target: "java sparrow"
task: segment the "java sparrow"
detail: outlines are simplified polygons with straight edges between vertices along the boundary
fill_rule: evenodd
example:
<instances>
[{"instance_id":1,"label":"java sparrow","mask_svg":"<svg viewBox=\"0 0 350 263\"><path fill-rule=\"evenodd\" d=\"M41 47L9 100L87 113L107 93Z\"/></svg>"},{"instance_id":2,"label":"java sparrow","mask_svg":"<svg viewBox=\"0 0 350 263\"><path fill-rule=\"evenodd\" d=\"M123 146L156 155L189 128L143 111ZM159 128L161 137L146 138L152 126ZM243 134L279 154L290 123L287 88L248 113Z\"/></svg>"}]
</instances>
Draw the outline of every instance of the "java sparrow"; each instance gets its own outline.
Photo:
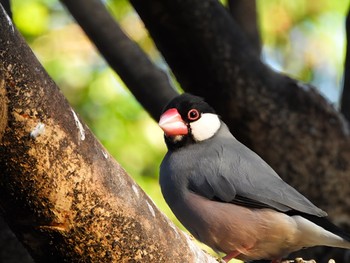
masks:
<instances>
[{"instance_id":1,"label":"java sparrow","mask_svg":"<svg viewBox=\"0 0 350 263\"><path fill-rule=\"evenodd\" d=\"M295 189L282 180L272 168L255 153L238 141L230 132L228 128L214 111L202 98L185 93L173 99L166 107L160 118L159 125L164 132L165 140L168 150L161 164L160 171L160 184L162 193L167 203L175 215L194 237L217 251L227 253L223 259L227 262L233 258L241 259L245 261L263 259L278 262L283 257L290 253L306 247L321 246L329 246L350 249L350 236L331 223L326 219L327 213L317 207Z\"/></svg>"}]
</instances>

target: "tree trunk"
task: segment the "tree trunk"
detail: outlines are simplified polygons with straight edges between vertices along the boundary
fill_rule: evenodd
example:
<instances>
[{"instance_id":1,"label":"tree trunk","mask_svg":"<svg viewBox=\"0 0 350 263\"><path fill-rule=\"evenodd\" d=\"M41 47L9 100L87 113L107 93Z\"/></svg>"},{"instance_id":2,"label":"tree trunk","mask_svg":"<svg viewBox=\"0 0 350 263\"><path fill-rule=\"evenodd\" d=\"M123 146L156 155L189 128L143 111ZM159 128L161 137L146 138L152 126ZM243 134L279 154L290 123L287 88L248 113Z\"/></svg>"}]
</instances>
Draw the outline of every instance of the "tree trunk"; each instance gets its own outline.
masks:
<instances>
[{"instance_id":1,"label":"tree trunk","mask_svg":"<svg viewBox=\"0 0 350 263\"><path fill-rule=\"evenodd\" d=\"M2 214L19 239L28 249L36 262L215 262L215 260L202 252L157 209L153 203L126 173L122 168L106 151L82 122L44 70L24 41L19 35L2 8L0 8L0 179L0 206Z\"/></svg>"}]
</instances>

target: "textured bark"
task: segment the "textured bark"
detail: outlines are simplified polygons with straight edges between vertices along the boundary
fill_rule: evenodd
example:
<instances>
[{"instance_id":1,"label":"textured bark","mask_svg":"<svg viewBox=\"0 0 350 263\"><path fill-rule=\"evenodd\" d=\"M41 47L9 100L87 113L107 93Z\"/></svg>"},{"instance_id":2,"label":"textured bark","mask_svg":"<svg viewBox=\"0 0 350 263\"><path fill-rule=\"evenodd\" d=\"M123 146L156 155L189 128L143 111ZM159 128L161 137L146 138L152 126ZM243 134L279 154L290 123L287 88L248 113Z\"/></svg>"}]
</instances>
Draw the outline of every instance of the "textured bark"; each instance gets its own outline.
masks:
<instances>
[{"instance_id":1,"label":"textured bark","mask_svg":"<svg viewBox=\"0 0 350 263\"><path fill-rule=\"evenodd\" d=\"M18 34L11 21L0 7L0 181L0 206L2 214L19 239L27 248L36 262L212 262L216 261L202 252L157 209L154 204L98 142L88 128L81 121L39 63L24 41Z\"/></svg>"},{"instance_id":2,"label":"textured bark","mask_svg":"<svg viewBox=\"0 0 350 263\"><path fill-rule=\"evenodd\" d=\"M70 12L110 65L118 74L136 98L150 114L154 119L158 119L163 108L177 93L170 84L168 77L164 72L153 64L139 46L128 38L107 10L100 0L61 0L66 6Z\"/></svg>"},{"instance_id":3,"label":"textured bark","mask_svg":"<svg viewBox=\"0 0 350 263\"><path fill-rule=\"evenodd\" d=\"M5 10L10 18L12 18L12 16L11 5L10 0L0 0L0 5L2 5Z\"/></svg>"},{"instance_id":4,"label":"textured bark","mask_svg":"<svg viewBox=\"0 0 350 263\"><path fill-rule=\"evenodd\" d=\"M144 22L159 49L164 56L184 90L205 97L215 108L229 126L237 138L259 154L288 182L329 213L331 220L337 224L350 229L350 217L349 213L350 201L350 142L348 125L340 113L312 87L273 71L261 62L243 33L224 7L217 0L130 0ZM320 254L314 254L320 263L326 261L325 251L333 255L334 249L321 248ZM344 262L341 254L337 261ZM314 256L305 256L306 259Z\"/></svg>"}]
</instances>

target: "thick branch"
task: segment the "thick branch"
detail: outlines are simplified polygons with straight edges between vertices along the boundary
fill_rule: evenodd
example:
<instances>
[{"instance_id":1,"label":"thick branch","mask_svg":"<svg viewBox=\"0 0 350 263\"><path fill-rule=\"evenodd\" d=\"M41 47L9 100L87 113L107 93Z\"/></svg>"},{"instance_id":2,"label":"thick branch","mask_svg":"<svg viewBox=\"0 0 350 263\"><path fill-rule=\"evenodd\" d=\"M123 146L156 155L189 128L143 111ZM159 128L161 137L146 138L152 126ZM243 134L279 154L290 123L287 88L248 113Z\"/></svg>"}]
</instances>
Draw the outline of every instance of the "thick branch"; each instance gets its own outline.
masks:
<instances>
[{"instance_id":1,"label":"thick branch","mask_svg":"<svg viewBox=\"0 0 350 263\"><path fill-rule=\"evenodd\" d=\"M149 29L151 35L182 86L185 90L204 97L213 105L237 137L259 154L287 181L328 212L335 223L349 226L350 219L348 211L350 204L346 196L350 196L350 188L346 186L350 184L350 141L348 127L341 116L314 88L280 74L275 73L260 61L255 52L251 49L239 27L220 3L215 0L130 0Z\"/></svg>"},{"instance_id":2,"label":"thick branch","mask_svg":"<svg viewBox=\"0 0 350 263\"><path fill-rule=\"evenodd\" d=\"M260 55L261 51L261 43L260 36L258 28L257 14L256 5L256 0L228 0L228 5L230 12L232 16L240 27L251 44L253 49Z\"/></svg>"},{"instance_id":3,"label":"thick branch","mask_svg":"<svg viewBox=\"0 0 350 263\"><path fill-rule=\"evenodd\" d=\"M0 16L0 160L0 208L7 222L37 262L155 262L215 262L199 249L181 232L170 223L147 196L112 158L94 137L88 128L82 123L54 83L49 77L1 9Z\"/></svg>"},{"instance_id":4,"label":"thick branch","mask_svg":"<svg viewBox=\"0 0 350 263\"><path fill-rule=\"evenodd\" d=\"M10 18L12 18L11 4L10 0L0 0L0 5L2 5L5 10Z\"/></svg>"},{"instance_id":5,"label":"thick branch","mask_svg":"<svg viewBox=\"0 0 350 263\"><path fill-rule=\"evenodd\" d=\"M347 15L346 22L346 37L347 35L346 52L345 64L344 73L344 80L343 89L341 97L341 111L342 113L349 122L350 120L350 10L349 10Z\"/></svg>"},{"instance_id":6,"label":"thick branch","mask_svg":"<svg viewBox=\"0 0 350 263\"><path fill-rule=\"evenodd\" d=\"M154 119L158 119L163 108L171 98L177 95L176 91L172 88L166 74L152 63L139 46L128 38L108 12L100 0L77 0L73 1L67 0L61 0L98 49L111 66L119 75L137 99L150 114Z\"/></svg>"}]
</instances>

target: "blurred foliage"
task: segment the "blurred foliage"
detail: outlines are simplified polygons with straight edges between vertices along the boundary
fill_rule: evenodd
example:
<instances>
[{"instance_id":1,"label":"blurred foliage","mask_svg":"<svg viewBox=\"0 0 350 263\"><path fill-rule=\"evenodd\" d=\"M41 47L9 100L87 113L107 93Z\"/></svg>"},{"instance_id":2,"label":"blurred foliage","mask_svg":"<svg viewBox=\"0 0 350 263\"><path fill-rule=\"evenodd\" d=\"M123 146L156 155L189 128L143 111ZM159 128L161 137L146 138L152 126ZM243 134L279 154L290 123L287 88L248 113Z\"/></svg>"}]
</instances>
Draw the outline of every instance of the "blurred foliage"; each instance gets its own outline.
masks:
<instances>
[{"instance_id":1,"label":"blurred foliage","mask_svg":"<svg viewBox=\"0 0 350 263\"><path fill-rule=\"evenodd\" d=\"M257 2L260 16L260 22L261 34L264 45L263 57L274 68L302 81L313 84L333 103L338 104L342 83L342 79L345 50L345 21L346 15L349 5L349 0L336 1L328 0L311 1L303 0L275 0L263 1L261 0Z\"/></svg>"},{"instance_id":2,"label":"blurred foliage","mask_svg":"<svg viewBox=\"0 0 350 263\"><path fill-rule=\"evenodd\" d=\"M12 0L12 7L15 24L25 37L39 59L73 106L107 149L152 198L160 209L175 221L174 217L163 200L158 184L158 167L166 150L163 142L162 133L158 127L132 96L118 76L109 68L80 29L57 0ZM340 90L345 50L345 39L344 22L349 0L336 1L330 0L309 1L305 0L259 0L258 7L261 35L264 44L263 59L274 68L303 81L315 84L332 102L337 103ZM109 9L127 34L142 47L159 66L166 69L166 66L136 13L127 0L106 1Z\"/></svg>"}]
</instances>

